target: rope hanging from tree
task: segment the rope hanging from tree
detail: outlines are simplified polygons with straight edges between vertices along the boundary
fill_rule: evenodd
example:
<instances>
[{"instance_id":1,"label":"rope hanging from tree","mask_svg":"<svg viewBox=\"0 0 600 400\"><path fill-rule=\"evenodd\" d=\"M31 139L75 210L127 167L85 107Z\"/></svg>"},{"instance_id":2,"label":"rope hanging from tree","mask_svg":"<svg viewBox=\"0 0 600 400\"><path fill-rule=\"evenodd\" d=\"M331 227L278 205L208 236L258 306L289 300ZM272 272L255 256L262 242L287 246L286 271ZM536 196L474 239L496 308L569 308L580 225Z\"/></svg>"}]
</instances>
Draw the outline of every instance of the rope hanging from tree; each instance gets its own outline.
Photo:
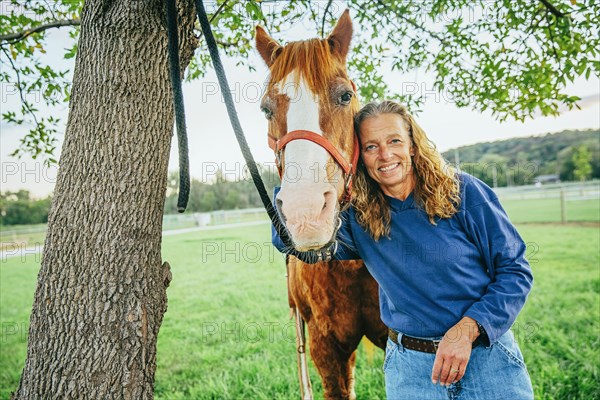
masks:
<instances>
[{"instance_id":1,"label":"rope hanging from tree","mask_svg":"<svg viewBox=\"0 0 600 400\"><path fill-rule=\"evenodd\" d=\"M189 198L190 186L189 161L189 154L183 97L182 91L181 76L179 57L179 42L177 26L177 12L175 0L168 0L166 6L167 13L168 43L170 72L177 132L179 159L179 189L177 205L178 212L183 213L186 209Z\"/></svg>"},{"instance_id":2,"label":"rope hanging from tree","mask_svg":"<svg viewBox=\"0 0 600 400\"><path fill-rule=\"evenodd\" d=\"M196 9L201 27L222 92L230 121L240 148L264 207L282 241L289 250L288 254L292 255L307 263L313 263L330 260L335 252L337 245L336 240L324 249L301 252L294 249L292 241L285 226L279 217L266 190L239 121L230 89L219 54L217 44L212 32L206 11L202 0L195 0ZM180 189L178 201L178 212L184 212L189 195L189 177L187 139L181 85L181 77L179 65L176 0L167 0L167 11L169 42L169 54L171 69L171 77L174 95L174 103L178 134L180 173Z\"/></svg>"}]
</instances>

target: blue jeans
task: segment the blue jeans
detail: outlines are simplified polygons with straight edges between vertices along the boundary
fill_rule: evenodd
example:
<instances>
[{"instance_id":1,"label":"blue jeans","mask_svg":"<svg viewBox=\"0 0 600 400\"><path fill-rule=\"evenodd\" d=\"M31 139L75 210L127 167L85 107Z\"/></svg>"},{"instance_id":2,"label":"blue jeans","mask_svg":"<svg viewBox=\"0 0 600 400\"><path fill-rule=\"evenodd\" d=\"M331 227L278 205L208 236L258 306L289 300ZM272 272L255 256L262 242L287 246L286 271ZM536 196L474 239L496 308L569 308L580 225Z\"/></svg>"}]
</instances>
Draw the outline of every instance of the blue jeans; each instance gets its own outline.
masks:
<instances>
[{"instance_id":1,"label":"blue jeans","mask_svg":"<svg viewBox=\"0 0 600 400\"><path fill-rule=\"evenodd\" d=\"M421 352L406 349L388 339L384 365L387 400L435 400L439 399L466 400L533 400L533 392L529 375L525 366L522 355L511 331L507 331L497 342L488 347L480 345L473 349L465 374L461 380L447 387L432 383L431 378L435 354ZM399 334L399 342L403 334Z\"/></svg>"}]
</instances>

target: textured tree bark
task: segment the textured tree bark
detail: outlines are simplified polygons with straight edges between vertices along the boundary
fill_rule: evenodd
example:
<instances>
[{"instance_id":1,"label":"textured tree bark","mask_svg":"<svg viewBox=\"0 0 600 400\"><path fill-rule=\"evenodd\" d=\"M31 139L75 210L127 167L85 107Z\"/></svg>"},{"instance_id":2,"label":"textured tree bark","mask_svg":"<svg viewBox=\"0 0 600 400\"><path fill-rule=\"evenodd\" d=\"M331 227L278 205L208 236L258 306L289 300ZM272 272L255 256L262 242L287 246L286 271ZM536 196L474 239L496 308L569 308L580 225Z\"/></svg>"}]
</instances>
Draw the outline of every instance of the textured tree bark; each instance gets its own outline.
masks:
<instances>
[{"instance_id":1,"label":"textured tree bark","mask_svg":"<svg viewBox=\"0 0 600 400\"><path fill-rule=\"evenodd\" d=\"M172 96L168 75L166 22L163 2L159 0L113 1L86 0L82 14L82 21L69 116L41 266L30 321L27 360L14 399L148 399L153 397L157 336L167 304L166 290L171 278L168 264L161 261L161 239L162 217L173 123ZM197 44L192 32L194 18L193 3L188 0L179 2L180 22L180 52L183 68L187 65Z\"/></svg>"}]
</instances>

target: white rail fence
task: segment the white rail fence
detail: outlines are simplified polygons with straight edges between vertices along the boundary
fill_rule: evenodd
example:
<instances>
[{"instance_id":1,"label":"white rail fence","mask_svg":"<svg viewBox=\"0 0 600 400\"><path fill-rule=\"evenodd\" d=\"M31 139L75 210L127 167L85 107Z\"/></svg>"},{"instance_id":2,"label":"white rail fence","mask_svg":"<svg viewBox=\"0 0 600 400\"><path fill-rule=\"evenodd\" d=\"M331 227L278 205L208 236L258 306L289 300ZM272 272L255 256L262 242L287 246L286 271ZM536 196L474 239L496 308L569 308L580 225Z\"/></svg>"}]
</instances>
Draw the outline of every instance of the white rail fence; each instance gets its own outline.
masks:
<instances>
[{"instance_id":1,"label":"white rail fence","mask_svg":"<svg viewBox=\"0 0 600 400\"><path fill-rule=\"evenodd\" d=\"M600 181L590 181L586 182L572 182L551 184L540 186L536 185L494 188L501 201L548 199L559 199L561 206L561 214L566 218L569 202L600 199ZM257 221L268 221L268 217L264 208L251 208L253 209L224 210L200 213L190 213L166 215L163 218L163 231L188 228L227 225ZM34 227L0 227L0 242L15 240L20 235L43 233L46 229L46 225L39 225Z\"/></svg>"}]
</instances>

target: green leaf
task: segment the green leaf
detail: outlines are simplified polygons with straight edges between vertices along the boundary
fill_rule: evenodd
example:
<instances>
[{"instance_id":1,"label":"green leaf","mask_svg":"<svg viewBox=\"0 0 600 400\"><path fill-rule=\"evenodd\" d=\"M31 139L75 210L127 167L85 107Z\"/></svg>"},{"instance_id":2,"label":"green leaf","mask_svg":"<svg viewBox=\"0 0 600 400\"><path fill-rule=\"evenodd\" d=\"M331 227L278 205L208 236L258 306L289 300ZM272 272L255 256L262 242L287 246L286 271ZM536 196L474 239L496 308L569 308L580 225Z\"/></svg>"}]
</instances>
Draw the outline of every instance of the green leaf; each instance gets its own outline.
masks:
<instances>
[{"instance_id":1,"label":"green leaf","mask_svg":"<svg viewBox=\"0 0 600 400\"><path fill-rule=\"evenodd\" d=\"M256 2L252 1L248 1L245 5L246 10L253 20L258 21L260 21L265 18L260 7Z\"/></svg>"}]
</instances>

